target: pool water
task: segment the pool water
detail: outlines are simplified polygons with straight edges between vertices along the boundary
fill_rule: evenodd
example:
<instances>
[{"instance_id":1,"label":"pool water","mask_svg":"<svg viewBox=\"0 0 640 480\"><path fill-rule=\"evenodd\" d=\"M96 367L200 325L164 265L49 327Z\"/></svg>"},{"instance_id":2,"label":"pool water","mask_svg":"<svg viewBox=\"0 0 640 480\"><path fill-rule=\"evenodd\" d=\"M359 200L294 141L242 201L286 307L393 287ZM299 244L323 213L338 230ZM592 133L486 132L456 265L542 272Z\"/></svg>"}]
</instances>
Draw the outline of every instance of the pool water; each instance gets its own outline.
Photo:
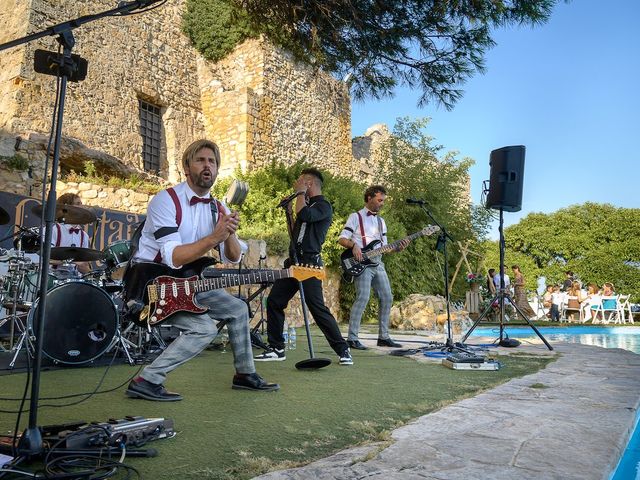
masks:
<instances>
[{"instance_id":1,"label":"pool water","mask_svg":"<svg viewBox=\"0 0 640 480\"><path fill-rule=\"evenodd\" d=\"M640 354L640 327L610 327L577 326L573 327L542 327L537 329L548 341L562 341L572 343L578 343L609 348L621 348ZM640 480L640 430L637 417L635 427L626 449L616 469L611 476L611 480ZM529 327L512 327L506 326L505 331L510 338L518 338L526 341L537 336L533 329ZM499 337L499 329L482 327L474 330L471 336Z\"/></svg>"}]
</instances>

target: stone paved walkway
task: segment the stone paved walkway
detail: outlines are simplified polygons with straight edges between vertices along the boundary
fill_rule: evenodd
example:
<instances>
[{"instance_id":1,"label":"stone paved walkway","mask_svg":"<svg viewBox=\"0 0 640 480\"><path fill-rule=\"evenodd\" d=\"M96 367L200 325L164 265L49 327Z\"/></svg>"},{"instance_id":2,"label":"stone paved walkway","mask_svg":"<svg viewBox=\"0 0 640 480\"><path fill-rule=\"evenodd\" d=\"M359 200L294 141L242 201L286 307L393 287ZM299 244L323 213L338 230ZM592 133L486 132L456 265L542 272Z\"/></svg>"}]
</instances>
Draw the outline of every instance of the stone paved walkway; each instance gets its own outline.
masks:
<instances>
[{"instance_id":1,"label":"stone paved walkway","mask_svg":"<svg viewBox=\"0 0 640 480\"><path fill-rule=\"evenodd\" d=\"M616 465L632 431L640 398L640 355L623 350L564 343L553 345L561 357L545 369L528 376L512 380L489 391L448 406L437 412L424 416L393 432L391 445L376 444L344 450L330 457L296 469L274 472L258 477L262 480L301 479L404 479L472 480L479 479L555 479L569 480L608 479ZM510 350L519 353L549 354L544 346L528 346ZM541 384L546 388L531 388L535 384Z\"/></svg>"}]
</instances>

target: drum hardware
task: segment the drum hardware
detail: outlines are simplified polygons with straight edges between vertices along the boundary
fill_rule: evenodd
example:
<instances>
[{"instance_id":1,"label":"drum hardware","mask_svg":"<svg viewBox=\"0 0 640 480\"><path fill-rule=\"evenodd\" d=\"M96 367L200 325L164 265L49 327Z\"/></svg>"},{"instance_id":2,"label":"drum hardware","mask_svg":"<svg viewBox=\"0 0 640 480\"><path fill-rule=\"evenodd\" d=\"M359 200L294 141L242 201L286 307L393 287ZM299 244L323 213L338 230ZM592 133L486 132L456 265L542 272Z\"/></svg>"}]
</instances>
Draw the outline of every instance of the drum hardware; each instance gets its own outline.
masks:
<instances>
[{"instance_id":1,"label":"drum hardware","mask_svg":"<svg viewBox=\"0 0 640 480\"><path fill-rule=\"evenodd\" d=\"M92 223L96 220L96 215L91 210L78 206L57 204L55 212L55 222L71 225L76 225ZM42 205L35 205L31 211L37 216L42 217L43 207Z\"/></svg>"},{"instance_id":2,"label":"drum hardware","mask_svg":"<svg viewBox=\"0 0 640 480\"><path fill-rule=\"evenodd\" d=\"M131 242L128 240L122 240L112 243L103 250L104 258L104 262L107 268L109 278L112 280L122 280L129 260L131 257Z\"/></svg>"},{"instance_id":3,"label":"drum hardware","mask_svg":"<svg viewBox=\"0 0 640 480\"><path fill-rule=\"evenodd\" d=\"M67 260L77 262L87 262L104 260L104 253L94 249L75 247L51 247L50 258L52 260L58 260L62 261Z\"/></svg>"}]
</instances>

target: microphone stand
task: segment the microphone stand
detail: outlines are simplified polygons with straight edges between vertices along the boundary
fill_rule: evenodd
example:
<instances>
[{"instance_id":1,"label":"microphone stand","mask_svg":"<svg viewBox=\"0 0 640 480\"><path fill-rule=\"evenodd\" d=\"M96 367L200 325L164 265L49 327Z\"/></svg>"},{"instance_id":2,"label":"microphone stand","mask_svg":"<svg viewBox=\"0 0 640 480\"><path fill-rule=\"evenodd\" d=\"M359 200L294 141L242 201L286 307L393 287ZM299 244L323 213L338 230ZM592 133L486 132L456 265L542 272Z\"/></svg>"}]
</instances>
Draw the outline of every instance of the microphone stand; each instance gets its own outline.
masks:
<instances>
[{"instance_id":1,"label":"microphone stand","mask_svg":"<svg viewBox=\"0 0 640 480\"><path fill-rule=\"evenodd\" d=\"M35 354L31 387L29 419L28 428L22 433L16 452L22 457L31 457L41 455L44 451L42 434L37 422L44 327L46 307L49 266L51 247L52 227L55 221L57 172L59 164L62 130L67 83L69 79L73 79L78 70L78 64L71 54L75 41L72 30L84 24L109 16L131 13L136 10L147 7L162 0L140 0L121 4L116 8L96 14L82 16L70 21L63 22L36 33L1 44L0 51L27 43L48 36L57 36L57 40L62 48L62 53L56 60L48 59L53 64L60 82L59 94L55 108L56 112L53 154L50 187L44 211L45 233L42 247L39 296L39 303L35 317ZM46 184L46 173L44 183Z\"/></svg>"},{"instance_id":2,"label":"microphone stand","mask_svg":"<svg viewBox=\"0 0 640 480\"><path fill-rule=\"evenodd\" d=\"M440 224L426 207L424 201L420 200L415 200L407 203L419 205L421 209L425 212L432 222L440 228L440 234L438 237L437 245L442 245L442 249L444 260L444 267L443 274L444 278L445 296L447 319L447 336L445 344L441 349L444 352L450 352L459 351L471 354L470 351L464 348L464 344L454 344L453 340L451 320L450 307L449 278L447 247L447 240L454 241L441 223Z\"/></svg>"}]
</instances>

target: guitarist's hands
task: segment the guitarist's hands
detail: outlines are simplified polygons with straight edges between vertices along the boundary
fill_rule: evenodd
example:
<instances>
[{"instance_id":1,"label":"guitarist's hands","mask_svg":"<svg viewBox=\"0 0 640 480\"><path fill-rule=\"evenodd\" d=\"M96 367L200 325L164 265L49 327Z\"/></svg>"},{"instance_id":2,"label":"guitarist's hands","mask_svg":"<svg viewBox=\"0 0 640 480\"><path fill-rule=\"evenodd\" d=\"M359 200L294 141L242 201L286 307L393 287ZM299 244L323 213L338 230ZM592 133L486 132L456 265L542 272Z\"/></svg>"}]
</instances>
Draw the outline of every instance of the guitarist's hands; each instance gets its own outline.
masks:
<instances>
[{"instance_id":1,"label":"guitarist's hands","mask_svg":"<svg viewBox=\"0 0 640 480\"><path fill-rule=\"evenodd\" d=\"M406 249L410 242L410 240L406 239L404 239L400 241L398 247L397 246L397 251L401 251L405 249Z\"/></svg>"},{"instance_id":2,"label":"guitarist's hands","mask_svg":"<svg viewBox=\"0 0 640 480\"><path fill-rule=\"evenodd\" d=\"M360 262L364 259L363 258L362 252L360 248L355 242L352 248L352 252L355 258Z\"/></svg>"}]
</instances>

